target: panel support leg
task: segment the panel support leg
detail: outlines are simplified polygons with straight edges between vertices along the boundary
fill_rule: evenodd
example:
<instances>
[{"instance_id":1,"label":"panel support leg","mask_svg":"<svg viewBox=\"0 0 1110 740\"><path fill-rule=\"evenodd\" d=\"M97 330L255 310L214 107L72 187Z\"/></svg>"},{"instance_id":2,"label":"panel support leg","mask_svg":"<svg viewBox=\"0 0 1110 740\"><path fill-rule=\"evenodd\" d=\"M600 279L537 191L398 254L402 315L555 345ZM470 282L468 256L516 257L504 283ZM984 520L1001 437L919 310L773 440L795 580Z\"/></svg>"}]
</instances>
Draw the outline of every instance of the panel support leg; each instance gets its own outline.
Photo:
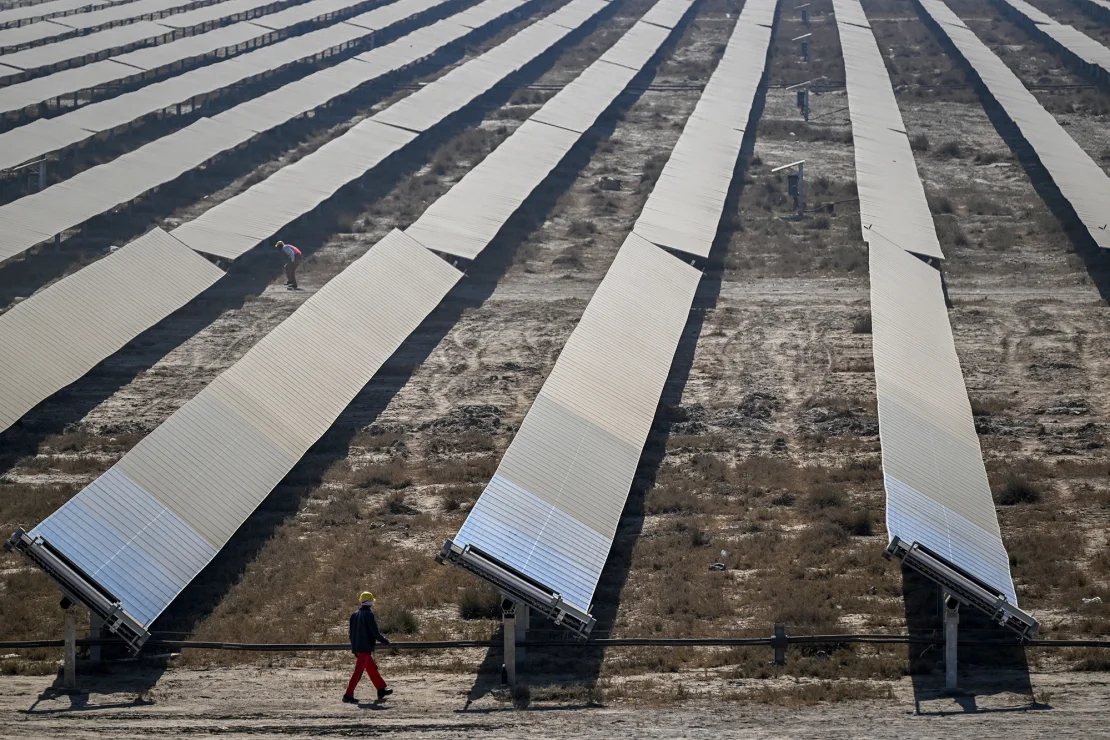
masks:
<instances>
[{"instance_id":1,"label":"panel support leg","mask_svg":"<svg viewBox=\"0 0 1110 740\"><path fill-rule=\"evenodd\" d=\"M97 613L90 613L90 623L89 636L90 640L100 640L104 635L104 621ZM102 658L102 650L100 645L94 645L89 648L90 662L94 665L100 665Z\"/></svg>"},{"instance_id":2,"label":"panel support leg","mask_svg":"<svg viewBox=\"0 0 1110 740\"><path fill-rule=\"evenodd\" d=\"M774 660L776 665L785 665L786 661L785 655L786 645L787 645L785 623L776 623L774 626L774 634L772 643L774 648Z\"/></svg>"},{"instance_id":3,"label":"panel support leg","mask_svg":"<svg viewBox=\"0 0 1110 740\"><path fill-rule=\"evenodd\" d=\"M65 634L63 680L63 689L76 689L76 606L71 606L65 610Z\"/></svg>"},{"instance_id":4,"label":"panel support leg","mask_svg":"<svg viewBox=\"0 0 1110 740\"><path fill-rule=\"evenodd\" d=\"M46 188L46 181L47 175L46 166L46 159L44 158L39 162L38 183L38 190L41 191Z\"/></svg>"},{"instance_id":5,"label":"panel support leg","mask_svg":"<svg viewBox=\"0 0 1110 740\"><path fill-rule=\"evenodd\" d=\"M503 683L507 684L512 690L517 686L516 667L516 603L506 599L502 604L504 647Z\"/></svg>"},{"instance_id":6,"label":"panel support leg","mask_svg":"<svg viewBox=\"0 0 1110 740\"><path fill-rule=\"evenodd\" d=\"M959 615L959 601L945 593L944 614L946 690L957 691L957 646Z\"/></svg>"},{"instance_id":7,"label":"panel support leg","mask_svg":"<svg viewBox=\"0 0 1110 740\"><path fill-rule=\"evenodd\" d=\"M515 610L515 641L518 643L526 641L526 634L530 624L530 607L523 604L517 604ZM526 648L516 645L515 648L515 655L518 660L522 659L525 655Z\"/></svg>"}]
</instances>

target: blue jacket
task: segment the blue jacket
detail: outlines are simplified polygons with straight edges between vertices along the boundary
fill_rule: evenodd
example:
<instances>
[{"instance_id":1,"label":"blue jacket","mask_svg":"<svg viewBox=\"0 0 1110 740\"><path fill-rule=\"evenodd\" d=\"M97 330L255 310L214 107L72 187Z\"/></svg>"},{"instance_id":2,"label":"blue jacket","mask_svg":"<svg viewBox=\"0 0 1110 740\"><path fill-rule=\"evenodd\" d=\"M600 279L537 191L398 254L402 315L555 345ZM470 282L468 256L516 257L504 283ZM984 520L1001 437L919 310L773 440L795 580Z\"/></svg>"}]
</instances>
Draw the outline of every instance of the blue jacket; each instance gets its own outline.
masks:
<instances>
[{"instance_id":1,"label":"blue jacket","mask_svg":"<svg viewBox=\"0 0 1110 740\"><path fill-rule=\"evenodd\" d=\"M368 605L363 605L351 615L349 622L349 636L353 653L373 653L377 641L388 646L389 640L383 636L379 630L372 610Z\"/></svg>"}]
</instances>

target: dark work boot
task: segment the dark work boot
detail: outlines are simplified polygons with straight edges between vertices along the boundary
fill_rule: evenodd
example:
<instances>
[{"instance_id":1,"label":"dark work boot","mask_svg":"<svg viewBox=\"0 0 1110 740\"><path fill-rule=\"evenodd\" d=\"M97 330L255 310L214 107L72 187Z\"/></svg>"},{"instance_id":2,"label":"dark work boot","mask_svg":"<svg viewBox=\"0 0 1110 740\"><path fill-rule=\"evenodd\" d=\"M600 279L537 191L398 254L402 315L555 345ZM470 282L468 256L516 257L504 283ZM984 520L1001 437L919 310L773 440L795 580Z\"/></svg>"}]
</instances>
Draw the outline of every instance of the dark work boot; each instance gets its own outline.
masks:
<instances>
[{"instance_id":1,"label":"dark work boot","mask_svg":"<svg viewBox=\"0 0 1110 740\"><path fill-rule=\"evenodd\" d=\"M357 699L350 695L345 694L342 699L343 703L353 703L357 704L358 703Z\"/></svg>"},{"instance_id":2,"label":"dark work boot","mask_svg":"<svg viewBox=\"0 0 1110 740\"><path fill-rule=\"evenodd\" d=\"M384 699L393 693L393 690L388 688L385 688L378 690L377 694L378 702Z\"/></svg>"}]
</instances>

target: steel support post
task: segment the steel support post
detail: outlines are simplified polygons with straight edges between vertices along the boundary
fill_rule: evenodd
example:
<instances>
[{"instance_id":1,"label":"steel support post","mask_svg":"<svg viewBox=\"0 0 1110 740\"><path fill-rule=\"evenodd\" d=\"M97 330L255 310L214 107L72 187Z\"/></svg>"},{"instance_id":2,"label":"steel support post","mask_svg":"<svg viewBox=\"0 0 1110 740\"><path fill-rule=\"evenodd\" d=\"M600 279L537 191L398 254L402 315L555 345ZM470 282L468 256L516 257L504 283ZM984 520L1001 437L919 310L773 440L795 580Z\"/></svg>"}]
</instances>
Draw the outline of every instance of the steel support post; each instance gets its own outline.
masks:
<instances>
[{"instance_id":1,"label":"steel support post","mask_svg":"<svg viewBox=\"0 0 1110 740\"><path fill-rule=\"evenodd\" d=\"M104 636L104 619L95 613L90 612L90 619L89 640L101 640ZM94 645L89 648L90 662L94 665L100 665L102 658L102 648L98 645Z\"/></svg>"},{"instance_id":2,"label":"steel support post","mask_svg":"<svg viewBox=\"0 0 1110 740\"><path fill-rule=\"evenodd\" d=\"M515 611L515 641L518 643L526 641L526 634L530 624L530 607L523 604L517 604ZM526 649L524 647L516 646L515 653L518 660L524 657Z\"/></svg>"},{"instance_id":3,"label":"steel support post","mask_svg":"<svg viewBox=\"0 0 1110 740\"><path fill-rule=\"evenodd\" d=\"M517 684L516 667L516 606L513 601L505 600L502 605L503 621L504 651L503 680L511 689L515 689Z\"/></svg>"},{"instance_id":4,"label":"steel support post","mask_svg":"<svg viewBox=\"0 0 1110 740\"><path fill-rule=\"evenodd\" d=\"M798 165L798 188L797 205L798 209L797 214L799 219L804 218L805 208L804 170L804 161Z\"/></svg>"},{"instance_id":5,"label":"steel support post","mask_svg":"<svg viewBox=\"0 0 1110 740\"><path fill-rule=\"evenodd\" d=\"M957 690L957 655L959 612L959 601L945 593L944 614L946 690L953 691Z\"/></svg>"},{"instance_id":6,"label":"steel support post","mask_svg":"<svg viewBox=\"0 0 1110 740\"><path fill-rule=\"evenodd\" d=\"M785 665L786 660L785 656L786 644L787 646L785 623L776 623L774 626L774 637L773 642L775 653L775 665Z\"/></svg>"},{"instance_id":7,"label":"steel support post","mask_svg":"<svg viewBox=\"0 0 1110 740\"><path fill-rule=\"evenodd\" d=\"M45 157L44 159L40 161L39 166L38 190L41 191L46 188L46 181L47 173L46 171L47 165Z\"/></svg>"},{"instance_id":8,"label":"steel support post","mask_svg":"<svg viewBox=\"0 0 1110 740\"><path fill-rule=\"evenodd\" d=\"M76 606L71 606L65 610L65 635L63 681L63 689L76 689Z\"/></svg>"}]
</instances>

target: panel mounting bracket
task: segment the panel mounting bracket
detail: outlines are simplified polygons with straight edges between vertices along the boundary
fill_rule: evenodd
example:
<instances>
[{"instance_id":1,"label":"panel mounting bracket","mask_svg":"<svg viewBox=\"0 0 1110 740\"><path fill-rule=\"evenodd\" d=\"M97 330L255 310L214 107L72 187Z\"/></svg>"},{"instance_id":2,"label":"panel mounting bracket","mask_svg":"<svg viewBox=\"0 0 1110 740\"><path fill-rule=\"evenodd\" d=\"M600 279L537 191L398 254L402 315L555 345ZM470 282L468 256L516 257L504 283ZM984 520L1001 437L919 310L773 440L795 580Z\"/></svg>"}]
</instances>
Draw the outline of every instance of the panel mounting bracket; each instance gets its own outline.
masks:
<instances>
[{"instance_id":1,"label":"panel mounting bracket","mask_svg":"<svg viewBox=\"0 0 1110 740\"><path fill-rule=\"evenodd\" d=\"M1023 640L1032 639L1040 626L1037 620L1008 601L998 589L991 587L968 574L918 543L908 543L895 536L883 554L884 558L897 560L919 572L940 585L944 593L962 603L985 612L991 620L1018 633Z\"/></svg>"},{"instance_id":2,"label":"panel mounting bracket","mask_svg":"<svg viewBox=\"0 0 1110 740\"><path fill-rule=\"evenodd\" d=\"M5 550L15 550L33 562L57 582L66 598L87 607L91 613L100 617L106 628L124 640L133 652L137 653L151 634L122 607L121 601L40 536L33 537L20 528L5 543Z\"/></svg>"},{"instance_id":3,"label":"panel mounting bracket","mask_svg":"<svg viewBox=\"0 0 1110 740\"><path fill-rule=\"evenodd\" d=\"M471 545L461 546L447 539L435 561L441 564L450 563L471 573L490 584L507 598L522 605L526 605L550 618L555 624L567 628L580 638L586 639L597 622L589 613L564 601L560 594L493 556Z\"/></svg>"}]
</instances>

